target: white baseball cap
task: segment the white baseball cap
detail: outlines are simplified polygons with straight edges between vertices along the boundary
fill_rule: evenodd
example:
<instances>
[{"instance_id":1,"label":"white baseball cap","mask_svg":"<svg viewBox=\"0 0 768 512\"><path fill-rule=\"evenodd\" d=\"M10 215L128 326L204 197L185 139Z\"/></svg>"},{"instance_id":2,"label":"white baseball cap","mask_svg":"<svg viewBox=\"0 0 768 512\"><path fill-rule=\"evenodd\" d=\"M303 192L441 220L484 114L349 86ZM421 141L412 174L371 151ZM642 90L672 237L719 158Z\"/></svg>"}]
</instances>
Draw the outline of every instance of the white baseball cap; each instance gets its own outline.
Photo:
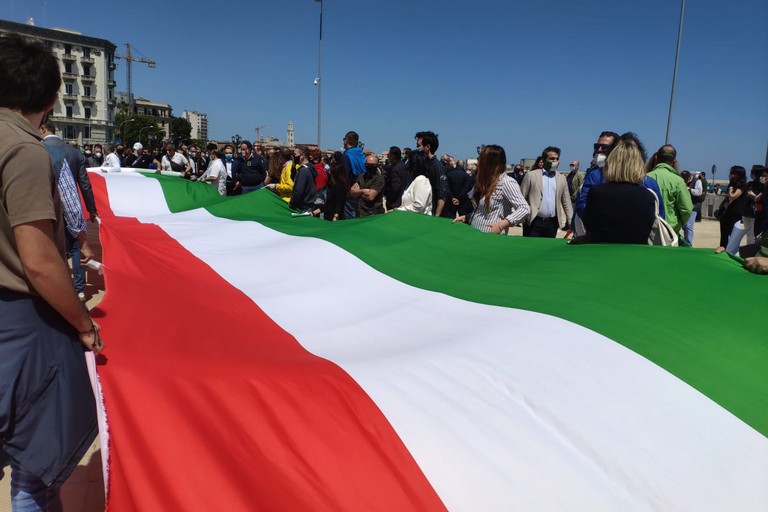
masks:
<instances>
[{"instance_id":1,"label":"white baseball cap","mask_svg":"<svg viewBox=\"0 0 768 512\"><path fill-rule=\"evenodd\" d=\"M133 146L133 149L134 151L143 150L143 146L140 142L136 142Z\"/></svg>"}]
</instances>

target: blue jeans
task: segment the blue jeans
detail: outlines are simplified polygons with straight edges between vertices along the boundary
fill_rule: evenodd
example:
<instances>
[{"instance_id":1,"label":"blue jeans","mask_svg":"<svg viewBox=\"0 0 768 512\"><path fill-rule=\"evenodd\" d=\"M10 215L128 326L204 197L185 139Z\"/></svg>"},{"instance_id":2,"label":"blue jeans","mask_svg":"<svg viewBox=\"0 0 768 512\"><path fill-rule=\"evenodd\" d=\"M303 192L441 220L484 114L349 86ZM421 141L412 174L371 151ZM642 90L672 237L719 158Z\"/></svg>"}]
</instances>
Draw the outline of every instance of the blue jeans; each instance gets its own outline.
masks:
<instances>
[{"instance_id":1,"label":"blue jeans","mask_svg":"<svg viewBox=\"0 0 768 512\"><path fill-rule=\"evenodd\" d=\"M78 293L84 292L85 280L85 271L80 262L80 248L79 241L68 233L66 235L66 246L67 256L71 257L75 288Z\"/></svg>"},{"instance_id":2,"label":"blue jeans","mask_svg":"<svg viewBox=\"0 0 768 512\"><path fill-rule=\"evenodd\" d=\"M11 462L11 503L13 512L59 512L63 511L60 496L60 488L47 487L35 476L25 471L15 463Z\"/></svg>"},{"instance_id":3,"label":"blue jeans","mask_svg":"<svg viewBox=\"0 0 768 512\"><path fill-rule=\"evenodd\" d=\"M254 186L243 186L242 188L242 192L243 194L264 188L264 183L262 182L261 184Z\"/></svg>"},{"instance_id":4,"label":"blue jeans","mask_svg":"<svg viewBox=\"0 0 768 512\"><path fill-rule=\"evenodd\" d=\"M693 210L689 219L683 228L684 238L687 243L691 246L693 246L694 230L694 224L696 220L697 216L696 210Z\"/></svg>"},{"instance_id":5,"label":"blue jeans","mask_svg":"<svg viewBox=\"0 0 768 512\"><path fill-rule=\"evenodd\" d=\"M345 204L344 209L345 219L351 219L357 217L357 206L359 199L357 198L347 198Z\"/></svg>"}]
</instances>

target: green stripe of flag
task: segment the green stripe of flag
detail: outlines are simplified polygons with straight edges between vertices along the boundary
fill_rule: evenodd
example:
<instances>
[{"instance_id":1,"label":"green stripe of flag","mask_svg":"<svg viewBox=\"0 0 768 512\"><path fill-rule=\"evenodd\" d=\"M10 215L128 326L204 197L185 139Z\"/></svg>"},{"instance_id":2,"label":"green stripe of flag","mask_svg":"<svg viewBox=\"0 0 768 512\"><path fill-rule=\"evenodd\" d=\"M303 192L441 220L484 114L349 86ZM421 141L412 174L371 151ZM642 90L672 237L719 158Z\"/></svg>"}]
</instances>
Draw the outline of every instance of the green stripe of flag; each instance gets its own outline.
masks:
<instances>
[{"instance_id":1,"label":"green stripe of flag","mask_svg":"<svg viewBox=\"0 0 768 512\"><path fill-rule=\"evenodd\" d=\"M339 246L381 272L409 285L443 293L472 302L529 310L556 316L592 329L646 357L711 398L767 437L768 433L768 344L762 327L763 309L768 302L768 279L746 272L726 256L713 254L711 250L619 245L568 246L561 240L492 236L446 220L399 212L383 216L333 223L310 218L291 218L285 203L267 190L231 198L222 198L209 186L149 174L160 181L171 211L177 212L204 206L214 215L233 220L253 220L285 234L319 238Z\"/></svg>"}]
</instances>

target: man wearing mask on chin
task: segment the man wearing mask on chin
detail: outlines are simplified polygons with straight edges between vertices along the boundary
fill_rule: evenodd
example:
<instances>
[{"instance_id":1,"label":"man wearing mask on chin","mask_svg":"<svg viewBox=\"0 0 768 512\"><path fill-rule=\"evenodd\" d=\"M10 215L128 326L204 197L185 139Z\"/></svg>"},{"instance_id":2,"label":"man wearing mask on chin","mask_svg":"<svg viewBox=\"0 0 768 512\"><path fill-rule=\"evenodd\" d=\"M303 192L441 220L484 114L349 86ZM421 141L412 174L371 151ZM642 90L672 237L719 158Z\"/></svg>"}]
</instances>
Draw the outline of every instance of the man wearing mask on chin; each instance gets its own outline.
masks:
<instances>
[{"instance_id":1,"label":"man wearing mask on chin","mask_svg":"<svg viewBox=\"0 0 768 512\"><path fill-rule=\"evenodd\" d=\"M573 212L567 181L563 175L557 172L561 151L558 147L548 146L542 153L544 169L535 169L526 174L522 181L521 191L530 206L530 212L528 220L523 226L523 235L530 237L544 237L555 238L557 234L557 228L566 229Z\"/></svg>"},{"instance_id":2,"label":"man wearing mask on chin","mask_svg":"<svg viewBox=\"0 0 768 512\"><path fill-rule=\"evenodd\" d=\"M594 164L587 172L575 207L576 213L579 219L575 224L576 228L574 235L579 236L584 235L583 226L580 220L583 217L590 188L604 182L603 169L608 156L615 146L620 137L616 132L605 131L600 134L597 142L593 146L593 158ZM663 219L665 214L661 193L655 180L646 176L643 183L644 187L654 192L659 200L659 213ZM643 149L643 160L647 159Z\"/></svg>"}]
</instances>

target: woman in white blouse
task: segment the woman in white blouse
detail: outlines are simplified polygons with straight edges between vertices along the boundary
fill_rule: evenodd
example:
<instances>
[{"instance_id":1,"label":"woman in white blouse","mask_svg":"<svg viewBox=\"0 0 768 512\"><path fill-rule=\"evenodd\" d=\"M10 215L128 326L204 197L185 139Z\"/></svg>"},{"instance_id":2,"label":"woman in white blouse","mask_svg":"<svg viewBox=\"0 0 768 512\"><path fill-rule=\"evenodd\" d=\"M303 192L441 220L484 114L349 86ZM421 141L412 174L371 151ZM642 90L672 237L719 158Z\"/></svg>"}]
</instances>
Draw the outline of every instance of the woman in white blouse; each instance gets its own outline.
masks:
<instances>
[{"instance_id":1,"label":"woman in white blouse","mask_svg":"<svg viewBox=\"0 0 768 512\"><path fill-rule=\"evenodd\" d=\"M396 210L432 215L432 186L427 176L430 170L430 162L429 157L426 152L420 151L412 153L410 161L410 171L413 177L413 180L403 194L401 204Z\"/></svg>"},{"instance_id":2,"label":"woman in white blouse","mask_svg":"<svg viewBox=\"0 0 768 512\"><path fill-rule=\"evenodd\" d=\"M506 174L506 157L505 150L499 145L485 145L479 156L475 188L470 192L475 209L468 220L466 215L457 217L453 222L467 222L480 231L498 234L507 232L509 227L521 223L528 216L530 211L529 206L523 196L515 179Z\"/></svg>"}]
</instances>

